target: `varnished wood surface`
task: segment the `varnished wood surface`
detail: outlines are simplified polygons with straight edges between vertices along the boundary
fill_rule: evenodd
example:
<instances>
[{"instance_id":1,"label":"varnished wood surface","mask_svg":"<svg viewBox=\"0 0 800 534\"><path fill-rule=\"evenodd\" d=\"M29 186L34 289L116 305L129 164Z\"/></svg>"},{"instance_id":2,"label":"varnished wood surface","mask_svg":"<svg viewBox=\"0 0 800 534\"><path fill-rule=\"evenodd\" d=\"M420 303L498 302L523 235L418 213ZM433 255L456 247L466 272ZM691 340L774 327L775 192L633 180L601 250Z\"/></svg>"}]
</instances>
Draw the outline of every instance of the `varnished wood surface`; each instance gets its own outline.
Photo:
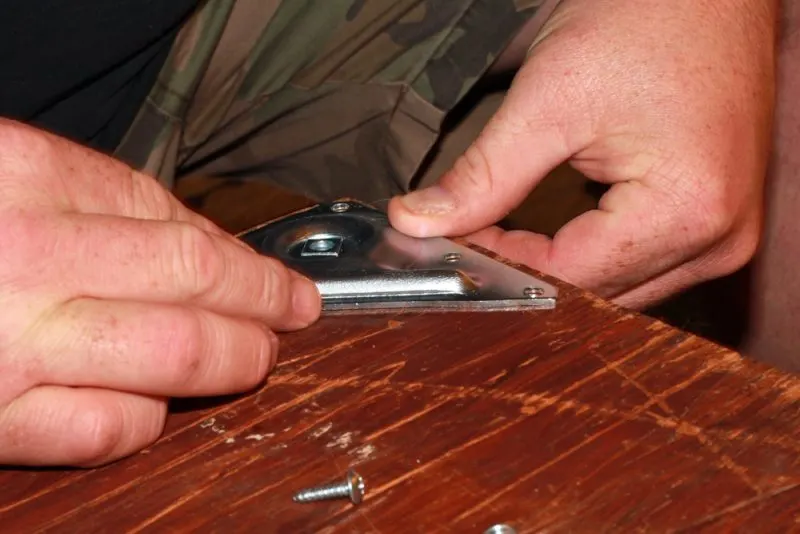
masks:
<instances>
[{"instance_id":1,"label":"varnished wood surface","mask_svg":"<svg viewBox=\"0 0 800 534\"><path fill-rule=\"evenodd\" d=\"M494 523L507 523L520 532L790 532L800 515L800 380L740 358L735 354L642 316L626 313L574 289L563 287L557 310L525 313L465 313L325 318L308 330L283 336L280 363L262 390L237 398L176 405L163 438L147 451L102 469L82 471L0 471L0 532L439 532L480 533ZM290 498L295 489L342 477L350 465L364 476L367 486L366 500L357 508L343 501L296 505ZM203 208L234 232L258 221L267 209L243 189L227 188ZM283 201L274 214L303 206L302 198Z\"/></svg>"}]
</instances>

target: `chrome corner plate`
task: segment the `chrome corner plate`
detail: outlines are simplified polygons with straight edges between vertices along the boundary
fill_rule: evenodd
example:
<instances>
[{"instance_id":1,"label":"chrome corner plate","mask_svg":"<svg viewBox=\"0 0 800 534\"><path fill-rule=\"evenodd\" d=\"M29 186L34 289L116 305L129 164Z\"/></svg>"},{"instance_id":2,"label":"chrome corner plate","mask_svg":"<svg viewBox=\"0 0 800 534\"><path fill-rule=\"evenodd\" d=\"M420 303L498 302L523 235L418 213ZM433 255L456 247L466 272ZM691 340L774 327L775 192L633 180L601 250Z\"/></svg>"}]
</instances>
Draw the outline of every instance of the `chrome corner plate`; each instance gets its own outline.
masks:
<instances>
[{"instance_id":1,"label":"chrome corner plate","mask_svg":"<svg viewBox=\"0 0 800 534\"><path fill-rule=\"evenodd\" d=\"M373 312L396 312L404 309L415 310L507 311L555 308L558 289L544 281L461 244L446 238L414 238L401 233L390 226L386 214L369 206L347 200L314 206L244 232L239 237L262 254L276 258L291 268L307 276L317 284L322 298L324 312L368 311Z\"/></svg>"}]
</instances>

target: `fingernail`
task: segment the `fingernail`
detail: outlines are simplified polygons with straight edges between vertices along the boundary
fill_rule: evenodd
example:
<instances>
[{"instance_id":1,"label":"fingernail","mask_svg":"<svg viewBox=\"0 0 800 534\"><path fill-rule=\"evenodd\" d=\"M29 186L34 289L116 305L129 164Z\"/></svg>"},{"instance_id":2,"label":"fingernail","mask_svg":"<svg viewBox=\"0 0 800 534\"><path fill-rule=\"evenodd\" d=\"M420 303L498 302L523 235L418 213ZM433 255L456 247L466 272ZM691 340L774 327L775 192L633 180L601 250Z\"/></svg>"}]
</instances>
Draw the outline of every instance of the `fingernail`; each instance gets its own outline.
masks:
<instances>
[{"instance_id":1,"label":"fingernail","mask_svg":"<svg viewBox=\"0 0 800 534\"><path fill-rule=\"evenodd\" d=\"M293 278L292 285L293 311L297 320L306 324L311 324L319 317L321 305L321 298L318 290L315 284L307 278L298 275Z\"/></svg>"},{"instance_id":2,"label":"fingernail","mask_svg":"<svg viewBox=\"0 0 800 534\"><path fill-rule=\"evenodd\" d=\"M412 192L401 198L401 201L406 208L414 214L423 215L441 215L446 214L454 210L456 206L455 200L453 196L450 192L438 185L435 185L427 188Z\"/></svg>"}]
</instances>

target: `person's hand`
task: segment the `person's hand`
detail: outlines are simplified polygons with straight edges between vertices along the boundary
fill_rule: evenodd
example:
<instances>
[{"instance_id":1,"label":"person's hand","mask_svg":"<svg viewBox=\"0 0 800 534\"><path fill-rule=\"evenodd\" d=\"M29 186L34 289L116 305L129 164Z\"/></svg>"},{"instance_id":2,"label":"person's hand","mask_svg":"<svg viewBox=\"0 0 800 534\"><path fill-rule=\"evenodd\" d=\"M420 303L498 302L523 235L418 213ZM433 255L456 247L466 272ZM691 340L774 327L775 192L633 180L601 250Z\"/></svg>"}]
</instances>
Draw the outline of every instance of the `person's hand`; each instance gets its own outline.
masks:
<instances>
[{"instance_id":1,"label":"person's hand","mask_svg":"<svg viewBox=\"0 0 800 534\"><path fill-rule=\"evenodd\" d=\"M263 257L184 206L155 181L106 156L16 122L0 120L0 424L0 464L90 466L106 463L137 451L153 442L163 431L167 397L218 395L244 391L258 384L274 364L279 346L274 330L301 329L318 319L321 300L314 284L272 260Z\"/></svg>"},{"instance_id":2,"label":"person's hand","mask_svg":"<svg viewBox=\"0 0 800 534\"><path fill-rule=\"evenodd\" d=\"M540 34L500 109L467 151L437 185L391 200L389 218L396 229L413 236L470 235L473 241L500 254L636 309L651 304L701 281L728 274L748 262L757 247L762 219L762 192L770 139L773 102L776 0L563 0ZM570 221L552 239L527 232L505 232L491 226L515 208L550 170L566 160L591 179L612 185L595 209Z\"/></svg>"}]
</instances>

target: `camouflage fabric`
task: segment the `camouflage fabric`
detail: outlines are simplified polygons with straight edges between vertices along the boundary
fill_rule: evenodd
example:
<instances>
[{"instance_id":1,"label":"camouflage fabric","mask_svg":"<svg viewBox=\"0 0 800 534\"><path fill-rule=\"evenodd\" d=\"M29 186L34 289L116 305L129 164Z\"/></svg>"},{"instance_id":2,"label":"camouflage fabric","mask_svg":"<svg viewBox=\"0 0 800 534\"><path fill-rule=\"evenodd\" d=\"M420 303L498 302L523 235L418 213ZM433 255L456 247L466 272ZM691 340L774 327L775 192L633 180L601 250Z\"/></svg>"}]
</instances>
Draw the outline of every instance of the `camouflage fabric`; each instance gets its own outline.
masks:
<instances>
[{"instance_id":1,"label":"camouflage fabric","mask_svg":"<svg viewBox=\"0 0 800 534\"><path fill-rule=\"evenodd\" d=\"M156 84L115 155L172 186L176 178L192 173L266 179L320 201L350 195L368 201L386 198L406 190L415 173L436 141L444 115L454 107L545 0L206 0L182 30Z\"/></svg>"}]
</instances>

